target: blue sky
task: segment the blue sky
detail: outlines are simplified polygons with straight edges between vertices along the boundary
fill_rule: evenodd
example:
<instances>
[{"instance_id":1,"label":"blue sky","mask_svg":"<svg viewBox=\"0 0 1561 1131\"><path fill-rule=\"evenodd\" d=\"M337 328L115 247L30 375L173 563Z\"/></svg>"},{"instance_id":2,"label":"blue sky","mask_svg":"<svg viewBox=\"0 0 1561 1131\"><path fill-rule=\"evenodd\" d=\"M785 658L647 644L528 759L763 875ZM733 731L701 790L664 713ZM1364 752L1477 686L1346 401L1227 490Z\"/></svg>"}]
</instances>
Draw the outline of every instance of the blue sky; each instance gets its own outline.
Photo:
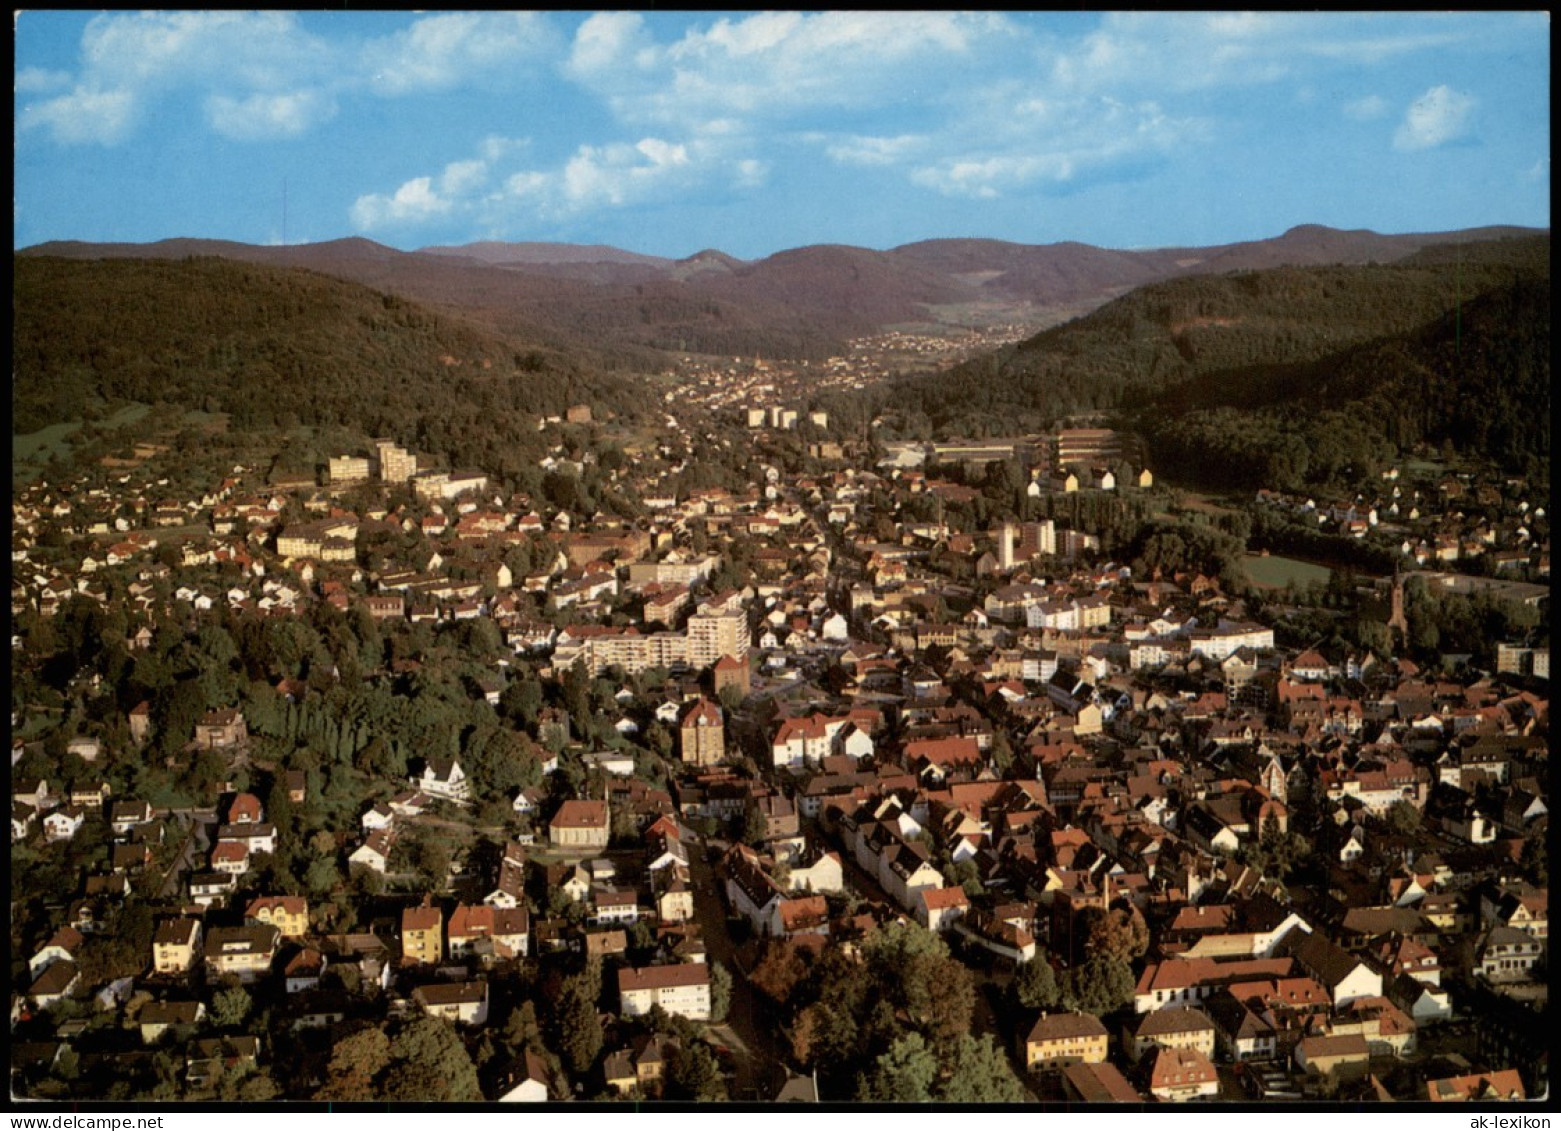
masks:
<instances>
[{"instance_id":1,"label":"blue sky","mask_svg":"<svg viewBox=\"0 0 1561 1131\"><path fill-rule=\"evenodd\" d=\"M1550 226L1549 17L1543 13L777 13L643 12L402 13L34 12L16 17L14 247L55 239L139 242L181 236L296 244L358 234L400 249L490 239L599 243L678 258L710 246L747 258L825 241L883 248L934 237L980 236L1034 244L1070 240L1121 248L1211 244L1273 236L1300 222L1400 233L1496 224Z\"/></svg>"}]
</instances>

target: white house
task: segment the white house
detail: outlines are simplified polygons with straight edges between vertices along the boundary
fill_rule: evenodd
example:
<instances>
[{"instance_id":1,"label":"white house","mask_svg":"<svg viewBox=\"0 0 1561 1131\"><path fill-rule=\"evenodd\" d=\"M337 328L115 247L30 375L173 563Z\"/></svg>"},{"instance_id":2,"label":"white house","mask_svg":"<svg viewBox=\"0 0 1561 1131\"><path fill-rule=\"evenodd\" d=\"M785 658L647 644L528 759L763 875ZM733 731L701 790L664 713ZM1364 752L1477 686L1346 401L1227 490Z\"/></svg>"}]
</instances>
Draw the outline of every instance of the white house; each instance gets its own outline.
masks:
<instances>
[{"instance_id":1,"label":"white house","mask_svg":"<svg viewBox=\"0 0 1561 1131\"><path fill-rule=\"evenodd\" d=\"M642 1016L658 1005L667 1012L695 1021L708 1021L710 1017L710 968L702 963L683 963L674 965L621 969L618 974L621 1011L625 1016Z\"/></svg>"}]
</instances>

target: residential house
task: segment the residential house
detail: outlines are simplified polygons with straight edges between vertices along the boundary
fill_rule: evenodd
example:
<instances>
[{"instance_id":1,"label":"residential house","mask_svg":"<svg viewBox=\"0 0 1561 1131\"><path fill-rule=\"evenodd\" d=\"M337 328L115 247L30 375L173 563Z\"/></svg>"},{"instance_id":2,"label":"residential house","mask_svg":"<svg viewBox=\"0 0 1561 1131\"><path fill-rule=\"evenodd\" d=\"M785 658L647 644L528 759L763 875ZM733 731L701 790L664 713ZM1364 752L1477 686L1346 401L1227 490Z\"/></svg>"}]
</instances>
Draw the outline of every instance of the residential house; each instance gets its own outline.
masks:
<instances>
[{"instance_id":1,"label":"residential house","mask_svg":"<svg viewBox=\"0 0 1561 1131\"><path fill-rule=\"evenodd\" d=\"M954 886L942 888L924 888L918 890L919 904L916 909L916 917L921 924L931 930L940 932L952 928L954 922L968 911L970 904L963 887Z\"/></svg>"},{"instance_id":2,"label":"residential house","mask_svg":"<svg viewBox=\"0 0 1561 1131\"><path fill-rule=\"evenodd\" d=\"M1108 1032L1097 1016L1085 1013L1043 1013L1025 1037L1023 1052L1026 1066L1032 1072L1059 1070L1075 1064L1104 1062L1107 1056Z\"/></svg>"},{"instance_id":3,"label":"residential house","mask_svg":"<svg viewBox=\"0 0 1561 1131\"><path fill-rule=\"evenodd\" d=\"M186 1084L192 1089L204 1089L215 1086L225 1072L241 1071L257 1064L260 1046L259 1038L249 1035L228 1035L220 1037L193 1040L187 1047L185 1076Z\"/></svg>"},{"instance_id":4,"label":"residential house","mask_svg":"<svg viewBox=\"0 0 1561 1131\"><path fill-rule=\"evenodd\" d=\"M1315 931L1310 933L1293 932L1286 937L1285 944L1301 967L1327 989L1336 1009L1360 997L1380 997L1382 993L1382 976L1364 960L1346 951L1324 935Z\"/></svg>"},{"instance_id":5,"label":"residential house","mask_svg":"<svg viewBox=\"0 0 1561 1131\"><path fill-rule=\"evenodd\" d=\"M301 896L271 896L256 898L250 902L245 911L246 921L272 925L276 927L284 939L301 939L308 933L308 903L306 898Z\"/></svg>"},{"instance_id":6,"label":"residential house","mask_svg":"<svg viewBox=\"0 0 1561 1131\"><path fill-rule=\"evenodd\" d=\"M1489 929L1478 941L1475 958L1475 972L1487 981L1498 983L1531 980L1535 966L1543 960L1546 947L1545 942L1516 927L1497 926Z\"/></svg>"},{"instance_id":7,"label":"residential house","mask_svg":"<svg viewBox=\"0 0 1561 1131\"><path fill-rule=\"evenodd\" d=\"M605 800L570 800L563 803L549 824L550 841L553 845L561 848L595 850L606 849L610 838L610 824L608 804Z\"/></svg>"},{"instance_id":8,"label":"residential house","mask_svg":"<svg viewBox=\"0 0 1561 1131\"><path fill-rule=\"evenodd\" d=\"M138 799L113 802L110 811L110 826L116 838L125 836L135 827L152 822L153 816L152 806L147 801Z\"/></svg>"},{"instance_id":9,"label":"residential house","mask_svg":"<svg viewBox=\"0 0 1561 1131\"><path fill-rule=\"evenodd\" d=\"M437 964L443 959L443 918L440 908L432 904L431 896L425 895L420 905L403 908L401 926L402 958L403 964Z\"/></svg>"},{"instance_id":10,"label":"residential house","mask_svg":"<svg viewBox=\"0 0 1561 1131\"><path fill-rule=\"evenodd\" d=\"M478 1026L486 1023L489 1009L488 985L485 979L420 985L413 990L413 999L427 1014L468 1026Z\"/></svg>"},{"instance_id":11,"label":"residential house","mask_svg":"<svg viewBox=\"0 0 1561 1131\"><path fill-rule=\"evenodd\" d=\"M1353 1079L1364 1075L1370 1070L1370 1050L1365 1036L1359 1033L1308 1036L1298 1042L1294 1055L1296 1066L1308 1074L1340 1079Z\"/></svg>"},{"instance_id":12,"label":"residential house","mask_svg":"<svg viewBox=\"0 0 1561 1131\"><path fill-rule=\"evenodd\" d=\"M1216 1026L1207 1014L1198 1008L1186 1006L1172 1006L1143 1014L1134 1026L1131 1022L1124 1030L1124 1046L1132 1060L1138 1061L1155 1048L1192 1048L1211 1060L1215 1056L1216 1038Z\"/></svg>"},{"instance_id":13,"label":"residential house","mask_svg":"<svg viewBox=\"0 0 1561 1131\"><path fill-rule=\"evenodd\" d=\"M153 972L158 975L183 976L193 969L200 957L202 926L200 920L191 918L176 918L163 921L155 930L153 940Z\"/></svg>"},{"instance_id":14,"label":"residential house","mask_svg":"<svg viewBox=\"0 0 1561 1131\"><path fill-rule=\"evenodd\" d=\"M226 749L236 747L247 741L248 735L246 723L242 713L238 708L226 708L211 711L204 715L196 725L194 739L197 746L202 749Z\"/></svg>"},{"instance_id":15,"label":"residential house","mask_svg":"<svg viewBox=\"0 0 1561 1131\"><path fill-rule=\"evenodd\" d=\"M243 982L253 981L268 972L274 960L280 935L276 927L266 924L254 924L241 927L214 927L207 933L204 955L208 975L219 978L232 973Z\"/></svg>"},{"instance_id":16,"label":"residential house","mask_svg":"<svg viewBox=\"0 0 1561 1131\"><path fill-rule=\"evenodd\" d=\"M56 931L45 944L29 961L29 976L35 978L52 964L61 961L74 962L79 957L81 948L85 940L81 932L73 927L67 926Z\"/></svg>"},{"instance_id":17,"label":"residential house","mask_svg":"<svg viewBox=\"0 0 1561 1131\"><path fill-rule=\"evenodd\" d=\"M363 843L348 856L349 866L363 867L382 875L387 874L390 855L395 835L392 827L371 831Z\"/></svg>"},{"instance_id":18,"label":"residential house","mask_svg":"<svg viewBox=\"0 0 1561 1131\"><path fill-rule=\"evenodd\" d=\"M1152 1053L1148 1075L1151 1095L1163 1101L1178 1102L1219 1096L1220 1087L1216 1069L1208 1057L1194 1047L1161 1047Z\"/></svg>"},{"instance_id":19,"label":"residential house","mask_svg":"<svg viewBox=\"0 0 1561 1131\"><path fill-rule=\"evenodd\" d=\"M1426 1081L1426 1098L1431 1102L1466 1102L1521 1101L1528 1098L1517 1069L1508 1068L1494 1071L1433 1079Z\"/></svg>"},{"instance_id":20,"label":"residential house","mask_svg":"<svg viewBox=\"0 0 1561 1131\"><path fill-rule=\"evenodd\" d=\"M532 1050L526 1048L514 1069L505 1077L495 1101L501 1103L539 1103L548 1101L550 1074L544 1061Z\"/></svg>"},{"instance_id":21,"label":"residential house","mask_svg":"<svg viewBox=\"0 0 1561 1131\"><path fill-rule=\"evenodd\" d=\"M142 1005L136 1017L142 1042L147 1045L156 1044L170 1031L176 1034L192 1032L206 1016L205 1003L198 1001L149 1001Z\"/></svg>"},{"instance_id":22,"label":"residential house","mask_svg":"<svg viewBox=\"0 0 1561 1131\"><path fill-rule=\"evenodd\" d=\"M695 1021L708 1021L710 1017L710 970L704 963L683 963L674 965L622 969L617 973L621 1012L627 1016L641 1016L657 1005L667 1012Z\"/></svg>"},{"instance_id":23,"label":"residential house","mask_svg":"<svg viewBox=\"0 0 1561 1131\"><path fill-rule=\"evenodd\" d=\"M413 784L429 796L446 800L461 805L469 803L471 799L470 785L465 773L456 760L430 756L426 761L421 775L412 779Z\"/></svg>"},{"instance_id":24,"label":"residential house","mask_svg":"<svg viewBox=\"0 0 1561 1131\"><path fill-rule=\"evenodd\" d=\"M49 812L42 821L46 840L54 842L72 839L79 830L85 819L86 813L85 809L78 805L69 805Z\"/></svg>"}]
</instances>

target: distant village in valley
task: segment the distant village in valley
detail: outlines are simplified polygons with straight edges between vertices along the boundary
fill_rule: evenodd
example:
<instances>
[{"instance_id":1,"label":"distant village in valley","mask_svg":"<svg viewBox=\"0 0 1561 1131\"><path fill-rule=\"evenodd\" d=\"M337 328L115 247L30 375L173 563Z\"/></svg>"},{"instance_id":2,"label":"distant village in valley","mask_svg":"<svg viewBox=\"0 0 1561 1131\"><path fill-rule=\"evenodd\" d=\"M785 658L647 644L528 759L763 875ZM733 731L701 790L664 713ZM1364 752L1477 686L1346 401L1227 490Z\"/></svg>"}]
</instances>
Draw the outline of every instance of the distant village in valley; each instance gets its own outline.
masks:
<instances>
[{"instance_id":1,"label":"distant village in valley","mask_svg":"<svg viewBox=\"0 0 1561 1131\"><path fill-rule=\"evenodd\" d=\"M12 1095L41 1099L599 1101L1439 1101L1541 1098L1548 1090L1548 487L1422 453L1339 498L1261 490L1241 502L1196 497L1158 481L1136 437L1087 421L1046 434L930 442L843 426L805 390L874 380L897 357L990 345L892 334L827 363L687 360L659 391L665 428L625 449L604 444L590 404L543 420L545 492L514 492L402 439L375 438L306 469L213 460L169 435L14 483L12 551ZM1249 546L1255 523L1333 548L1328 569ZM1126 554L1122 525L1166 524ZM688 470L705 459L735 472L702 484Z\"/></svg>"}]
</instances>

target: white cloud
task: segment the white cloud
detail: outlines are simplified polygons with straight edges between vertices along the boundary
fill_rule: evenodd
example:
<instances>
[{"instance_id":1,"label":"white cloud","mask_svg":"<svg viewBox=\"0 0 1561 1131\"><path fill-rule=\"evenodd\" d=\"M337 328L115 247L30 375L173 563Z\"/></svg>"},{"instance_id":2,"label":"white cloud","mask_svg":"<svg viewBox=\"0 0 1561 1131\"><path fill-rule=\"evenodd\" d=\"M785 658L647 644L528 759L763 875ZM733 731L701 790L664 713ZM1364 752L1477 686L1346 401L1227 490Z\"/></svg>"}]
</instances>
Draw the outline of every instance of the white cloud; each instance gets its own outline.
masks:
<instances>
[{"instance_id":1,"label":"white cloud","mask_svg":"<svg viewBox=\"0 0 1561 1131\"><path fill-rule=\"evenodd\" d=\"M755 188L764 184L767 179L770 169L769 163L756 159L743 159L736 162L733 181L734 185L739 188Z\"/></svg>"},{"instance_id":2,"label":"white cloud","mask_svg":"<svg viewBox=\"0 0 1561 1131\"><path fill-rule=\"evenodd\" d=\"M333 100L314 90L285 94L255 94L243 99L236 99L223 95L213 95L207 102L208 119L216 132L237 140L264 140L296 137L335 115L336 106Z\"/></svg>"},{"instance_id":3,"label":"white cloud","mask_svg":"<svg viewBox=\"0 0 1561 1131\"><path fill-rule=\"evenodd\" d=\"M651 134L635 141L580 145L556 166L545 168L515 167L530 149L524 141L491 137L478 144L478 156L447 163L442 172L410 179L393 193L371 193L360 196L349 212L356 230L413 229L433 221L464 219L501 238L506 231L523 230L538 220L553 223L641 204L680 201L708 186L727 192L750 190L764 182L770 171L769 162L742 151L732 151L718 141L695 137L679 140Z\"/></svg>"},{"instance_id":4,"label":"white cloud","mask_svg":"<svg viewBox=\"0 0 1561 1131\"><path fill-rule=\"evenodd\" d=\"M482 185L487 179L487 162L482 160L467 160L455 162L447 165L440 179L440 192L446 196L453 197L465 196Z\"/></svg>"},{"instance_id":5,"label":"white cloud","mask_svg":"<svg viewBox=\"0 0 1561 1131\"><path fill-rule=\"evenodd\" d=\"M1474 97L1441 84L1428 90L1409 107L1404 120L1394 136L1394 148L1410 152L1434 148L1464 139L1472 133L1473 116L1477 101Z\"/></svg>"},{"instance_id":6,"label":"white cloud","mask_svg":"<svg viewBox=\"0 0 1561 1131\"><path fill-rule=\"evenodd\" d=\"M23 128L47 124L60 144L113 144L126 140L161 99L193 91L205 105L208 123L228 137L250 139L294 136L334 114L334 99L320 87L331 75L328 46L301 28L293 12L109 12L90 19L82 34L80 74L63 82L74 87L70 94L24 109L17 120ZM33 70L18 80L18 91L40 91L46 83L61 86L60 73Z\"/></svg>"},{"instance_id":7,"label":"white cloud","mask_svg":"<svg viewBox=\"0 0 1561 1131\"><path fill-rule=\"evenodd\" d=\"M1076 170L1073 161L1064 154L1040 154L1033 155L997 156L980 159L957 159L917 169L911 175L912 182L950 196L959 196L977 199L993 199L1017 188L1031 188L1038 182L1062 183L1071 179Z\"/></svg>"},{"instance_id":8,"label":"white cloud","mask_svg":"<svg viewBox=\"0 0 1561 1131\"><path fill-rule=\"evenodd\" d=\"M1155 101L1127 103L1110 98L1040 100L1027 97L1004 110L1001 98L983 102L975 118L952 126L926 147L943 155L923 162L910 172L910 182L946 195L984 199L1063 187L1091 178L1121 176L1176 149L1201 142L1207 136L1208 125L1198 118L1168 116ZM986 130L975 128L978 121L990 123Z\"/></svg>"},{"instance_id":9,"label":"white cloud","mask_svg":"<svg viewBox=\"0 0 1561 1131\"><path fill-rule=\"evenodd\" d=\"M72 77L69 72L48 70L44 68L29 66L16 71L14 86L16 93L43 94L68 89L72 84Z\"/></svg>"},{"instance_id":10,"label":"white cloud","mask_svg":"<svg viewBox=\"0 0 1561 1131\"><path fill-rule=\"evenodd\" d=\"M650 199L670 184L684 181L693 170L689 150L685 145L669 143L659 138L646 138L632 146L621 143L598 147L582 145L566 164L561 176L562 205L569 211L579 211L601 206L620 206L630 202Z\"/></svg>"},{"instance_id":11,"label":"white cloud","mask_svg":"<svg viewBox=\"0 0 1561 1131\"><path fill-rule=\"evenodd\" d=\"M497 135L490 135L482 140L479 146L479 153L482 160L490 163L499 161L511 154L524 149L530 145L530 138L509 138Z\"/></svg>"},{"instance_id":12,"label":"white cloud","mask_svg":"<svg viewBox=\"0 0 1561 1131\"><path fill-rule=\"evenodd\" d=\"M21 111L17 124L48 125L61 144L125 141L139 123L158 112L161 100L184 99L202 108L213 131L239 141L298 137L335 116L343 95L358 92L397 95L487 83L517 75L558 49L558 38L543 12L441 14L419 18L395 34L358 45L325 15L316 16L327 35L314 35L295 12L153 11L104 13L89 20L81 36L79 70L75 75L29 67L17 74L18 94L70 93Z\"/></svg>"},{"instance_id":13,"label":"white cloud","mask_svg":"<svg viewBox=\"0 0 1561 1131\"><path fill-rule=\"evenodd\" d=\"M778 119L809 109L919 102L942 84L929 81L929 69L966 65L978 46L1013 49L1012 30L1005 15L932 12L825 12L809 14L784 11L760 13L691 28L678 40L662 45L651 39L645 19L635 14L597 15L586 20L578 31L566 73L605 99L622 121L692 130L711 118Z\"/></svg>"},{"instance_id":14,"label":"white cloud","mask_svg":"<svg viewBox=\"0 0 1561 1131\"><path fill-rule=\"evenodd\" d=\"M1368 66L1388 60L1465 44L1490 24L1481 16L1432 14L1267 12L1252 13L1140 12L1114 12L1105 16L1100 27L1078 43L1061 42L1048 47L1054 80L1074 90L1156 91L1161 97L1170 92L1270 83L1314 69L1318 64Z\"/></svg>"},{"instance_id":15,"label":"white cloud","mask_svg":"<svg viewBox=\"0 0 1561 1131\"><path fill-rule=\"evenodd\" d=\"M1343 108L1344 115L1352 120L1365 121L1380 119L1388 114L1389 106L1385 99L1377 95L1369 95L1348 103Z\"/></svg>"},{"instance_id":16,"label":"white cloud","mask_svg":"<svg viewBox=\"0 0 1561 1131\"><path fill-rule=\"evenodd\" d=\"M96 77L149 88L168 88L201 80L261 88L296 86L305 75L319 77L329 66L329 47L300 28L294 12L191 12L103 14L90 21L83 35L82 52L86 72Z\"/></svg>"},{"instance_id":17,"label":"white cloud","mask_svg":"<svg viewBox=\"0 0 1561 1131\"><path fill-rule=\"evenodd\" d=\"M825 152L836 161L845 164L868 166L885 166L898 164L917 151L925 148L926 137L906 134L893 137L870 137L854 136L826 145Z\"/></svg>"},{"instance_id":18,"label":"white cloud","mask_svg":"<svg viewBox=\"0 0 1561 1131\"><path fill-rule=\"evenodd\" d=\"M363 53L371 87L380 94L397 95L451 88L474 79L502 75L506 69L534 63L556 47L556 36L544 13L523 11L503 13L448 13L420 18L409 28L368 44Z\"/></svg>"},{"instance_id":19,"label":"white cloud","mask_svg":"<svg viewBox=\"0 0 1561 1131\"><path fill-rule=\"evenodd\" d=\"M39 127L49 129L58 143L67 145L92 144L112 145L124 140L133 128L137 106L132 92L123 89L106 90L78 87L70 93L45 102L24 107L17 117L17 129L23 131Z\"/></svg>"},{"instance_id":20,"label":"white cloud","mask_svg":"<svg viewBox=\"0 0 1561 1131\"><path fill-rule=\"evenodd\" d=\"M374 194L362 196L352 205L351 218L359 230L370 231L382 228L419 224L448 213L451 209L451 202L441 198L433 191L431 178L424 176L407 181L390 197Z\"/></svg>"},{"instance_id":21,"label":"white cloud","mask_svg":"<svg viewBox=\"0 0 1561 1131\"><path fill-rule=\"evenodd\" d=\"M635 12L604 12L591 15L577 29L569 58L565 66L566 72L584 80L614 67L631 65L640 52L652 46L647 33L643 16ZM650 56L643 60L650 63Z\"/></svg>"}]
</instances>

